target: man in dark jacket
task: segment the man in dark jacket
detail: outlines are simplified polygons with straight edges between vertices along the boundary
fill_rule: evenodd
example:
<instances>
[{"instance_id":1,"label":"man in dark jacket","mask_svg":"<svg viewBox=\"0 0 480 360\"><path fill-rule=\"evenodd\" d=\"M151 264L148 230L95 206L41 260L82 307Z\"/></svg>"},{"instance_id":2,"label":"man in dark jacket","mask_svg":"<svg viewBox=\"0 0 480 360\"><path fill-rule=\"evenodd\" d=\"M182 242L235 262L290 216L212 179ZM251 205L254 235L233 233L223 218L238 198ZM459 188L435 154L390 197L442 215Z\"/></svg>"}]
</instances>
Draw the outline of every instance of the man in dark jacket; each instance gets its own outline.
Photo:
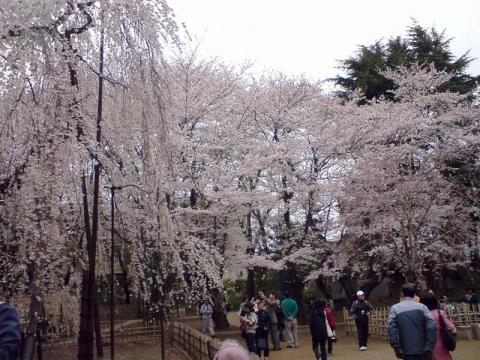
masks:
<instances>
[{"instance_id":1,"label":"man in dark jacket","mask_svg":"<svg viewBox=\"0 0 480 360\"><path fill-rule=\"evenodd\" d=\"M367 350L367 345L369 329L369 319L371 312L374 309L366 299L365 294L362 290L356 292L357 298L352 305L350 312L354 317L358 335L359 350L363 351Z\"/></svg>"},{"instance_id":2,"label":"man in dark jacket","mask_svg":"<svg viewBox=\"0 0 480 360\"><path fill-rule=\"evenodd\" d=\"M21 336L20 326L18 316L15 308L8 304L0 303L0 360L16 360L19 352Z\"/></svg>"},{"instance_id":3,"label":"man in dark jacket","mask_svg":"<svg viewBox=\"0 0 480 360\"><path fill-rule=\"evenodd\" d=\"M277 313L280 308L280 301L276 299L275 295L271 292L268 298L261 292L260 295L266 304L266 309L270 317L269 332L273 342L274 346L273 351L277 351L281 349L280 346L280 342L278 324L278 320Z\"/></svg>"},{"instance_id":4,"label":"man in dark jacket","mask_svg":"<svg viewBox=\"0 0 480 360\"><path fill-rule=\"evenodd\" d=\"M315 354L316 359L327 360L327 354L326 343L328 338L327 321L325 311L325 302L316 300L314 304L314 308L310 318L310 330L312 338L312 347Z\"/></svg>"},{"instance_id":5,"label":"man in dark jacket","mask_svg":"<svg viewBox=\"0 0 480 360\"><path fill-rule=\"evenodd\" d=\"M402 298L401 302L391 307L388 323L388 335L391 346L393 347L397 358L408 360L428 360L432 359L432 352L435 344L436 336L436 330L435 321L432 315L426 306L413 300L416 292L415 285L407 283L402 286Z\"/></svg>"}]
</instances>

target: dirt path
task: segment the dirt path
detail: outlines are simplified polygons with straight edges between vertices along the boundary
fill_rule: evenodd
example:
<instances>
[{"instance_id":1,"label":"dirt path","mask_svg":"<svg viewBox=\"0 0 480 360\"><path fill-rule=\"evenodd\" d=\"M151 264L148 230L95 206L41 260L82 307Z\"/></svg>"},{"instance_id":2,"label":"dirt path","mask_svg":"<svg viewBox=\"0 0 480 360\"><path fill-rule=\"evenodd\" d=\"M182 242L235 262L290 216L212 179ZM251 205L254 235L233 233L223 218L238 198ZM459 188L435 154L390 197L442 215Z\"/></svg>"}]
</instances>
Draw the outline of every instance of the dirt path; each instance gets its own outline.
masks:
<instances>
[{"instance_id":1,"label":"dirt path","mask_svg":"<svg viewBox=\"0 0 480 360\"><path fill-rule=\"evenodd\" d=\"M386 340L375 338L370 339L368 345L368 350L364 352L359 352L356 338L351 336L345 336L342 330L337 332L338 342L333 345L333 356L328 359L349 360L392 360L396 359L392 350ZM299 332L299 348L291 349L286 348L286 343L282 343L282 350L278 352L271 352L270 360L314 360L314 356L311 347L311 340L309 332L307 328L302 328ZM478 360L480 357L480 341L459 341L457 345L457 349L453 354L453 359L466 360ZM234 338L244 346L244 341L237 336L219 334L220 339L229 338Z\"/></svg>"},{"instance_id":2,"label":"dirt path","mask_svg":"<svg viewBox=\"0 0 480 360\"><path fill-rule=\"evenodd\" d=\"M117 344L115 348L115 360L156 360L160 359L161 348L158 341L147 340L149 341L137 341L126 344ZM63 347L55 349L44 350L43 358L47 360L77 360L77 346L71 346L69 347ZM167 348L166 355L166 359L171 360L188 360L177 348ZM104 356L101 360L109 360L110 358L109 347L104 347Z\"/></svg>"},{"instance_id":3,"label":"dirt path","mask_svg":"<svg viewBox=\"0 0 480 360\"><path fill-rule=\"evenodd\" d=\"M386 339L374 338L369 339L368 350L362 353L358 349L357 339L352 336L346 336L340 326L337 332L338 342L333 345L333 356L328 359L349 360L392 360L396 359L393 352ZM286 348L286 343L282 343L282 350L278 352L271 352L270 360L314 360L314 355L311 346L311 339L308 327L304 326L299 329L299 348L291 349ZM480 341L459 341L457 345L457 349L453 354L453 359L464 360L476 360L480 359ZM230 313L228 317L231 325L234 329L224 332L220 332L218 335L220 339L232 338L244 345L244 340L239 336L238 323L238 316L234 313ZM199 328L199 321L196 327Z\"/></svg>"},{"instance_id":4,"label":"dirt path","mask_svg":"<svg viewBox=\"0 0 480 360\"><path fill-rule=\"evenodd\" d=\"M366 352L360 352L355 337L345 335L340 326L337 332L338 342L334 344L332 360L392 360L396 359L391 348L385 339L373 338L369 340L368 349ZM116 348L116 360L159 360L160 348L158 341L139 341L128 344L119 344ZM286 343L282 343L283 350L271 353L270 360L314 360L314 356L311 347L311 340L308 328L304 326L299 329L299 347L295 349L286 349ZM476 360L480 359L480 341L459 341L457 345L457 349L453 354L453 359L458 360ZM75 360L77 348L73 346L52 350L46 351L43 359L68 360ZM239 337L238 320L236 314L229 314L229 320L232 325L232 329L218 334L220 339L224 339L229 338L237 340L240 344L244 345L244 340ZM168 349L167 356L167 360L186 360L185 356L177 350ZM184 323L196 328L200 328L200 322L197 317L196 318L184 319ZM109 360L109 349L105 348L105 356L104 360Z\"/></svg>"}]
</instances>

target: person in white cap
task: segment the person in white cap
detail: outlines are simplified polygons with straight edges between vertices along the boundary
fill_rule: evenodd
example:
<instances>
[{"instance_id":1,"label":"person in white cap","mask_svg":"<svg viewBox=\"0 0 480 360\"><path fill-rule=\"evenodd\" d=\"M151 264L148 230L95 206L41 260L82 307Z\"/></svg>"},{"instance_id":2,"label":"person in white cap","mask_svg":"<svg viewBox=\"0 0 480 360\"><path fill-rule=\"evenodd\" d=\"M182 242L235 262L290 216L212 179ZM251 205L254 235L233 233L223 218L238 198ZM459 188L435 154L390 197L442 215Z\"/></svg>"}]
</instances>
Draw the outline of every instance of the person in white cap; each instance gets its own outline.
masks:
<instances>
[{"instance_id":1,"label":"person in white cap","mask_svg":"<svg viewBox=\"0 0 480 360\"><path fill-rule=\"evenodd\" d=\"M354 317L357 330L359 347L360 350L363 351L367 350L367 346L369 326L369 318L373 308L369 302L365 298L365 293L361 290L356 292L357 298L353 303L350 310L351 315Z\"/></svg>"}]
</instances>

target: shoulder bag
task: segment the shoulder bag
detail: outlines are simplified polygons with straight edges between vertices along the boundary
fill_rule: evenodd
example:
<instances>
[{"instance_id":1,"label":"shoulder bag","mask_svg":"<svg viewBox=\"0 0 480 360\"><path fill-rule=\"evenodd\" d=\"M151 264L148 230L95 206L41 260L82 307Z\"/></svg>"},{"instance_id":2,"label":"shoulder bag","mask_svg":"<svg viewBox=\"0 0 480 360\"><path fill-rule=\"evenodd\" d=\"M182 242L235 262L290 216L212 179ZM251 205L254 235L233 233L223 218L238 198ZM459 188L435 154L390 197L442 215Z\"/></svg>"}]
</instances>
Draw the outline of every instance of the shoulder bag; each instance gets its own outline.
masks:
<instances>
[{"instance_id":1,"label":"shoulder bag","mask_svg":"<svg viewBox=\"0 0 480 360\"><path fill-rule=\"evenodd\" d=\"M456 347L456 334L449 330L446 325L441 310L437 310L439 315L440 331L441 336L444 344L449 351L454 351Z\"/></svg>"}]
</instances>

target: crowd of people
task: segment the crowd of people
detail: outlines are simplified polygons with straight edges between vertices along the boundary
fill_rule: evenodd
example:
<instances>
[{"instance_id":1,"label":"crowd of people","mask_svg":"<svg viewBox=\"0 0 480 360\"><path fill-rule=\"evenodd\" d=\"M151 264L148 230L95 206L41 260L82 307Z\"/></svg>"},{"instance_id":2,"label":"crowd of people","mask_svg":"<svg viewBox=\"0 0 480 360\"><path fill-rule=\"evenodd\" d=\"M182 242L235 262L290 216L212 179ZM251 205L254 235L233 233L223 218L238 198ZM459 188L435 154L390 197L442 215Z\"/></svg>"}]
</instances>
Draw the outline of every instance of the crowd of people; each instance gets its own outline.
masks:
<instances>
[{"instance_id":1,"label":"crowd of people","mask_svg":"<svg viewBox=\"0 0 480 360\"><path fill-rule=\"evenodd\" d=\"M249 354L263 359L268 360L270 349L269 341L272 343L272 351L281 351L281 341L286 341L288 348L295 348L299 346L298 329L298 321L299 307L296 300L292 298L289 292L285 292L283 300L277 299L275 294L271 293L267 297L261 291L257 298L245 299L241 303L239 311L241 335L245 340ZM333 343L335 339L336 319L333 311L325 301L319 300L313 304L313 311L310 320L310 328L312 335L312 345L315 355L319 359L326 359L327 353L331 355L333 351Z\"/></svg>"},{"instance_id":2,"label":"crowd of people","mask_svg":"<svg viewBox=\"0 0 480 360\"><path fill-rule=\"evenodd\" d=\"M407 283L402 286L401 293L401 301L391 307L388 322L388 335L390 344L393 348L397 358L407 360L450 360L452 355L449 353L455 349L455 337L456 329L454 325L450 320L446 312L442 310L439 302L431 291L419 294L418 290L414 284Z\"/></svg>"},{"instance_id":3,"label":"crowd of people","mask_svg":"<svg viewBox=\"0 0 480 360\"><path fill-rule=\"evenodd\" d=\"M400 302L392 306L390 312L388 320L388 338L397 358L407 360L452 360L450 352L455 349L455 338L456 328L449 318L447 313L442 308L441 304L435 297L432 291L422 292L413 284L407 283L401 287ZM369 320L374 308L366 299L366 294L360 289L356 294L357 298L351 306L350 313L354 317L357 330L359 350L366 352L369 332ZM447 305L447 297L441 297L444 302L443 306ZM473 291L468 293L476 295Z\"/></svg>"},{"instance_id":4,"label":"crowd of people","mask_svg":"<svg viewBox=\"0 0 480 360\"><path fill-rule=\"evenodd\" d=\"M448 299L444 296L437 300L432 291L422 292L413 284L406 283L401 287L400 302L392 306L388 320L388 338L396 357L405 360L452 360L451 353L455 348L455 338L456 328L449 318L448 313L441 309L448 307ZM216 356L216 360L240 360L252 357L268 360L270 348L274 351L281 351L281 341L286 341L288 349L299 347L297 324L299 309L297 302L286 291L281 302L272 292L268 297L261 293L255 298L242 300L239 311L241 335L245 340L247 350L231 340L225 341ZM336 340L336 321L334 312L324 300L313 301L309 317L309 325L314 355L316 360L326 360L333 352L333 344ZM349 311L355 321L358 338L358 347L360 351L368 351L369 323L375 308L367 301L365 291L359 289ZM471 306L478 306L478 295L471 289L467 294L466 299Z\"/></svg>"},{"instance_id":5,"label":"crowd of people","mask_svg":"<svg viewBox=\"0 0 480 360\"><path fill-rule=\"evenodd\" d=\"M388 338L397 358L407 360L451 360L451 353L455 348L455 337L456 329L448 315L448 299L443 295L438 302L432 291L422 292L413 284L407 283L402 286L400 302L391 307L388 322ZM236 342L226 340L216 355L215 360L240 360L249 359L251 355L268 360L270 351L281 351L281 341L286 341L288 349L299 347L298 325L299 306L287 291L281 302L272 292L268 297L260 292L257 298L242 301L239 311L241 335L245 340L248 352ZM312 347L316 360L326 360L328 356L333 354L333 344L336 340L336 320L333 309L323 300L313 301L309 317L309 325L312 342ZM13 306L0 302L0 360L13 360L17 358L20 346L21 333L18 315ZM350 311L356 323L359 351L366 351L369 334L369 322L374 309L367 300L364 291L358 290ZM214 310L212 300L206 296L199 310L202 322L202 332L215 337L213 319ZM469 289L465 299L471 307L478 307L478 295L473 289Z\"/></svg>"}]
</instances>

